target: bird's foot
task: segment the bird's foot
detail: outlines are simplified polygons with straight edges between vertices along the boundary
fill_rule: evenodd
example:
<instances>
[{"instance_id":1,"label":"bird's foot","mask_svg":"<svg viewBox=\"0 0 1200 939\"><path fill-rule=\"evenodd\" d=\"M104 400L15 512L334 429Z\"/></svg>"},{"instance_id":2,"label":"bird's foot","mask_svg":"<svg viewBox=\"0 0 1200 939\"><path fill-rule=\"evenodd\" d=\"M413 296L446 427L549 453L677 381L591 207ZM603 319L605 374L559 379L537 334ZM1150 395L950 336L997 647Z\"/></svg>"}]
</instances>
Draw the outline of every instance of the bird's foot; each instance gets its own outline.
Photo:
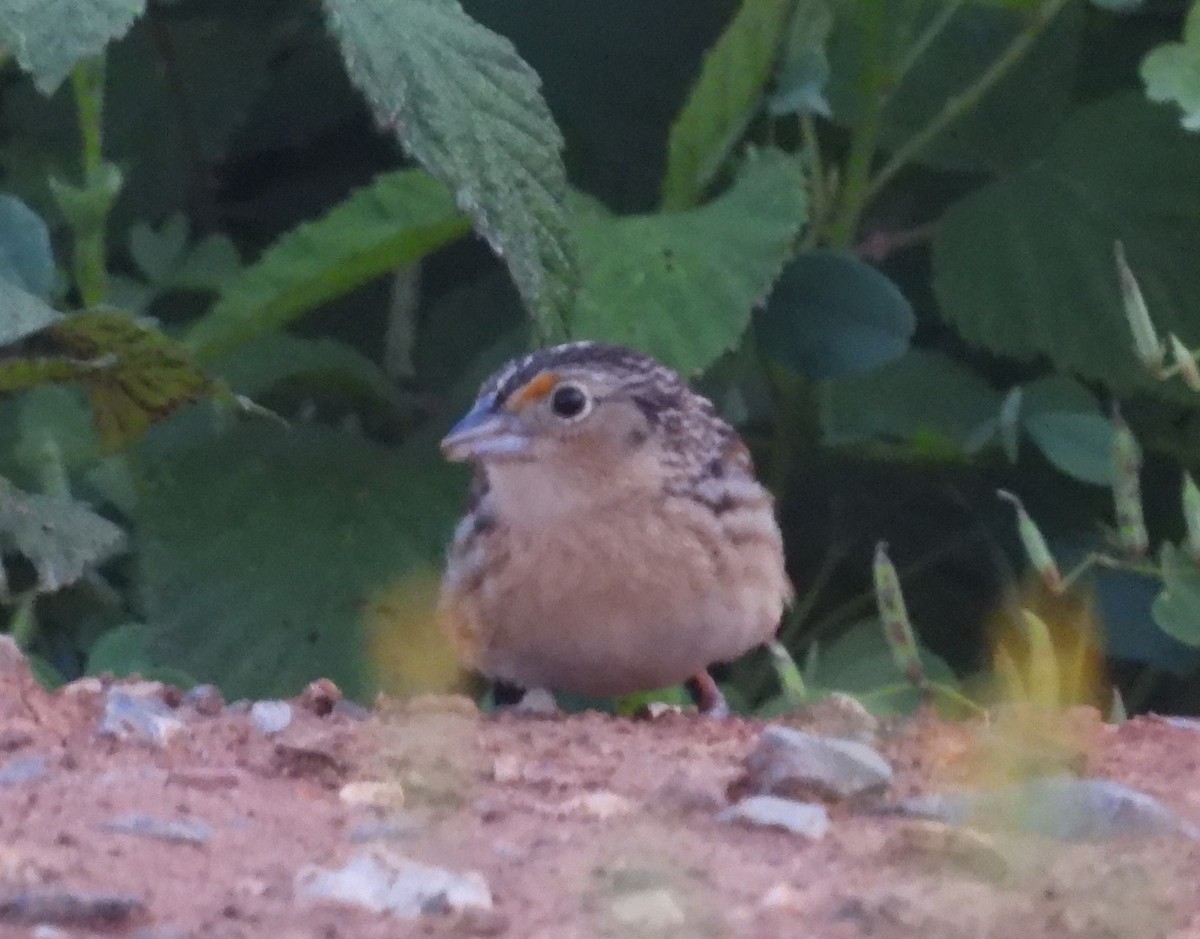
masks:
<instances>
[{"instance_id":1,"label":"bird's foot","mask_svg":"<svg viewBox=\"0 0 1200 939\"><path fill-rule=\"evenodd\" d=\"M716 718L726 718L730 716L730 709L724 696L713 677L706 671L701 671L686 682L685 686L701 714L707 717Z\"/></svg>"}]
</instances>

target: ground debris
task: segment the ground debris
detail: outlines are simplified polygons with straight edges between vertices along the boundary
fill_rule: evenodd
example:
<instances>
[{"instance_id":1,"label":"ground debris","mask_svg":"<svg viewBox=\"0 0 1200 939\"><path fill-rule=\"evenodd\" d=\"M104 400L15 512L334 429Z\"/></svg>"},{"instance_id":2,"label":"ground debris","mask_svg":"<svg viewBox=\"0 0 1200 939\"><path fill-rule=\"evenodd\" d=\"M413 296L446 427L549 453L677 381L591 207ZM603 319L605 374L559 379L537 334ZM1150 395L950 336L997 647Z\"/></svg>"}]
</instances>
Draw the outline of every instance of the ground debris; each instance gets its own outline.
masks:
<instances>
[{"instance_id":1,"label":"ground debris","mask_svg":"<svg viewBox=\"0 0 1200 939\"><path fill-rule=\"evenodd\" d=\"M741 823L765 827L779 828L815 840L823 838L830 825L828 813L823 804L807 803L772 795L756 795L747 798L723 811L717 816L720 821Z\"/></svg>"},{"instance_id":2,"label":"ground debris","mask_svg":"<svg viewBox=\"0 0 1200 939\"><path fill-rule=\"evenodd\" d=\"M35 888L13 892L0 891L0 922L20 925L47 924L96 928L121 926L133 923L145 914L145 907L139 898L120 894L85 892L59 888Z\"/></svg>"},{"instance_id":3,"label":"ground debris","mask_svg":"<svg viewBox=\"0 0 1200 939\"><path fill-rule=\"evenodd\" d=\"M885 789L892 781L893 773L889 764L876 750L857 741L820 736L772 724L762 730L754 748L745 759L745 775L734 787L735 795L747 792L799 798L814 795L827 798L844 799Z\"/></svg>"}]
</instances>

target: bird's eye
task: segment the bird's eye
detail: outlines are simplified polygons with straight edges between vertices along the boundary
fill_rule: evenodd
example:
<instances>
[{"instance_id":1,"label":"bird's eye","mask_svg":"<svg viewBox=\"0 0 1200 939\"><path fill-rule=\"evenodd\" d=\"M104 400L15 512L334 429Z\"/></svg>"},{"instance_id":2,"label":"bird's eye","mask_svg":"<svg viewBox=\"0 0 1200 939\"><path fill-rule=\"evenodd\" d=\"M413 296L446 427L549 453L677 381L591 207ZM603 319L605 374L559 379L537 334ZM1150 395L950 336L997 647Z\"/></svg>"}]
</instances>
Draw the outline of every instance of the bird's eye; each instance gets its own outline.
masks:
<instances>
[{"instance_id":1,"label":"bird's eye","mask_svg":"<svg viewBox=\"0 0 1200 939\"><path fill-rule=\"evenodd\" d=\"M573 384L565 383L558 386L551 395L550 406L554 414L565 419L573 419L582 416L590 406L590 400L586 392L580 386Z\"/></svg>"}]
</instances>

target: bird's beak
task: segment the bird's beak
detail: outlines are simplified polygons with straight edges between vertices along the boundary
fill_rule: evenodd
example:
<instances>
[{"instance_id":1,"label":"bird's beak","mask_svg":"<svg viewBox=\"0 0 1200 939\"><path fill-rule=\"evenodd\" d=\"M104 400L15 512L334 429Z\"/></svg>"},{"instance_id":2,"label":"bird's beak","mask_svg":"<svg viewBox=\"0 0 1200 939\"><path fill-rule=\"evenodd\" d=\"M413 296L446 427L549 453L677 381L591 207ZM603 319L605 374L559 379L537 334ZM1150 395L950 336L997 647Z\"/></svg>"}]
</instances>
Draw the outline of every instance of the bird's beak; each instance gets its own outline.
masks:
<instances>
[{"instance_id":1,"label":"bird's beak","mask_svg":"<svg viewBox=\"0 0 1200 939\"><path fill-rule=\"evenodd\" d=\"M440 445L443 454L448 460L456 462L519 457L529 450L530 438L522 429L519 420L510 413L493 411L490 400L477 403L451 430L442 440Z\"/></svg>"}]
</instances>

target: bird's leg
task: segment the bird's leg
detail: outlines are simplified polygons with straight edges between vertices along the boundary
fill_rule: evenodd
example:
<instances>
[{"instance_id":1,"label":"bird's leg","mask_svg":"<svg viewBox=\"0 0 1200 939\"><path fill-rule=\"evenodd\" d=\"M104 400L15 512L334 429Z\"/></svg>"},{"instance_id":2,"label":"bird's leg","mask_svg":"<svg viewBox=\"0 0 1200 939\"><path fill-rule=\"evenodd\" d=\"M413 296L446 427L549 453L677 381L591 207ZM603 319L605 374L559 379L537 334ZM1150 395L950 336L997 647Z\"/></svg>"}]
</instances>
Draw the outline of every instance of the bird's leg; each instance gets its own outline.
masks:
<instances>
[{"instance_id":1,"label":"bird's leg","mask_svg":"<svg viewBox=\"0 0 1200 939\"><path fill-rule=\"evenodd\" d=\"M713 678L706 670L702 670L685 683L685 687L697 706L700 713L708 717L723 718L730 716L730 712L726 699Z\"/></svg>"}]
</instances>

